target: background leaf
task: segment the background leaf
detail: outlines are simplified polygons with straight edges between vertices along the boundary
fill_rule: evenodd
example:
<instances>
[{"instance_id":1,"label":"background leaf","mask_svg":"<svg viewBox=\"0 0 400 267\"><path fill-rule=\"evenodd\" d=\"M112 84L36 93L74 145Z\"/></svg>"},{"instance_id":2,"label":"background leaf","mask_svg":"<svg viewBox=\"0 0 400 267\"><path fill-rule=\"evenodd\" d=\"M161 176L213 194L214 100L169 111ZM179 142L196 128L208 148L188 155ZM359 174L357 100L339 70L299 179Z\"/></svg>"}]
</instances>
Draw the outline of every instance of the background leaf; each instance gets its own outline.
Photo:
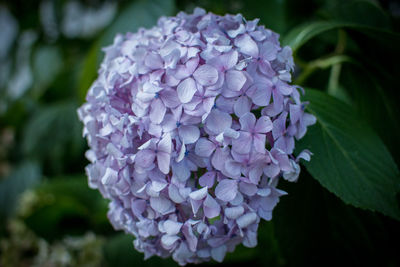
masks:
<instances>
[{"instance_id":1,"label":"background leaf","mask_svg":"<svg viewBox=\"0 0 400 267\"><path fill-rule=\"evenodd\" d=\"M310 149L314 154L313 160L305 164L307 169L322 185L342 199L346 203L362 208L380 212L400 220L400 210L395 196L400 191L400 182L399 171L390 154L380 139L362 119L358 117L353 109L340 101L321 92L308 89L305 99L309 101L308 111L316 116L317 124L311 127L308 134L300 141L297 148L300 150L306 148Z\"/></svg>"},{"instance_id":2,"label":"background leaf","mask_svg":"<svg viewBox=\"0 0 400 267\"><path fill-rule=\"evenodd\" d=\"M41 169L37 163L33 162L26 161L14 167L11 173L6 177L0 181L0 226L5 222L3 221L13 214L15 210L19 196L27 189L31 188L39 183L41 176Z\"/></svg>"}]
</instances>

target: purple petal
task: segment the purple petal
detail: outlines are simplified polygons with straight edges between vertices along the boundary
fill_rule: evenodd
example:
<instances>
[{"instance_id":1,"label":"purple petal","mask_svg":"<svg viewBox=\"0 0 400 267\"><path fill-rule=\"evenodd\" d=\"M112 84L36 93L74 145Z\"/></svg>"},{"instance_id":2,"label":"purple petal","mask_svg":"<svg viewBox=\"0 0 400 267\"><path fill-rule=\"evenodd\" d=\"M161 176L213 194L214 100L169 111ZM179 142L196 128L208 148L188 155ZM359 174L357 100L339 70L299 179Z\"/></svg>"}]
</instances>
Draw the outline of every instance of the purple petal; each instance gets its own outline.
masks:
<instances>
[{"instance_id":1,"label":"purple petal","mask_svg":"<svg viewBox=\"0 0 400 267\"><path fill-rule=\"evenodd\" d=\"M218 67L221 71L230 69L234 67L237 63L238 59L238 52L235 50L231 50L230 52L226 53L223 54L210 60L210 64L212 64Z\"/></svg>"},{"instance_id":2,"label":"purple petal","mask_svg":"<svg viewBox=\"0 0 400 267\"><path fill-rule=\"evenodd\" d=\"M196 144L195 149L195 154L201 157L208 157L214 152L215 148L215 144L207 139L205 138L200 138Z\"/></svg>"},{"instance_id":3,"label":"purple petal","mask_svg":"<svg viewBox=\"0 0 400 267\"><path fill-rule=\"evenodd\" d=\"M220 213L220 206L215 199L208 194L207 195L207 196L205 200L204 199L203 207L204 213L207 218L213 218L217 217Z\"/></svg>"},{"instance_id":4,"label":"purple petal","mask_svg":"<svg viewBox=\"0 0 400 267\"><path fill-rule=\"evenodd\" d=\"M266 133L272 130L273 126L273 125L270 118L267 116L261 116L257 121L257 122L254 129L256 133Z\"/></svg>"},{"instance_id":5,"label":"purple petal","mask_svg":"<svg viewBox=\"0 0 400 267\"><path fill-rule=\"evenodd\" d=\"M254 128L256 123L256 119L254 114L249 112L245 114L239 119L241 125L241 129L242 131L251 132Z\"/></svg>"},{"instance_id":6,"label":"purple petal","mask_svg":"<svg viewBox=\"0 0 400 267\"><path fill-rule=\"evenodd\" d=\"M184 160L177 163L173 161L172 162L171 166L173 171L173 176L177 178L180 181L185 181L190 177L191 173L189 169L187 167Z\"/></svg>"},{"instance_id":7,"label":"purple petal","mask_svg":"<svg viewBox=\"0 0 400 267\"><path fill-rule=\"evenodd\" d=\"M246 96L241 96L235 101L234 108L234 112L236 116L240 118L240 117L249 112L250 112L252 103L251 103L250 99Z\"/></svg>"},{"instance_id":8,"label":"purple petal","mask_svg":"<svg viewBox=\"0 0 400 267\"><path fill-rule=\"evenodd\" d=\"M208 190L207 186L202 188L197 190L190 193L189 196L191 199L196 200L200 200L206 197Z\"/></svg>"},{"instance_id":9,"label":"purple petal","mask_svg":"<svg viewBox=\"0 0 400 267\"><path fill-rule=\"evenodd\" d=\"M220 263L222 262L225 256L227 251L227 247L224 245L223 245L216 248L212 248L211 251L211 257L216 261Z\"/></svg>"},{"instance_id":10,"label":"purple petal","mask_svg":"<svg viewBox=\"0 0 400 267\"><path fill-rule=\"evenodd\" d=\"M286 113L285 111L281 113L278 118L273 121L273 126L272 133L273 137L275 140L284 134L284 133L286 129L286 125L287 111Z\"/></svg>"},{"instance_id":11,"label":"purple petal","mask_svg":"<svg viewBox=\"0 0 400 267\"><path fill-rule=\"evenodd\" d=\"M210 97L203 99L203 108L206 113L209 113L214 105L215 101L215 97Z\"/></svg>"},{"instance_id":12,"label":"purple petal","mask_svg":"<svg viewBox=\"0 0 400 267\"><path fill-rule=\"evenodd\" d=\"M197 69L193 74L193 76L200 85L207 86L212 85L216 83L218 79L218 72L215 68L210 65L206 64L205 64L201 66L197 68Z\"/></svg>"},{"instance_id":13,"label":"purple petal","mask_svg":"<svg viewBox=\"0 0 400 267\"><path fill-rule=\"evenodd\" d=\"M276 85L276 86L280 92L281 94L286 95L290 95L293 91L293 87L285 82L283 82L279 80L278 81Z\"/></svg>"},{"instance_id":14,"label":"purple petal","mask_svg":"<svg viewBox=\"0 0 400 267\"><path fill-rule=\"evenodd\" d=\"M236 220L237 223L240 228L245 228L254 223L257 221L257 217L258 217L256 213L252 212L251 212L243 215Z\"/></svg>"},{"instance_id":15,"label":"purple petal","mask_svg":"<svg viewBox=\"0 0 400 267\"><path fill-rule=\"evenodd\" d=\"M266 135L264 134L255 134L253 137L253 144L256 151L260 153L265 154L265 150L266 150L265 146L266 142Z\"/></svg>"},{"instance_id":16,"label":"purple petal","mask_svg":"<svg viewBox=\"0 0 400 267\"><path fill-rule=\"evenodd\" d=\"M175 209L174 204L168 199L164 197L160 196L161 197L151 197L150 200L150 205L153 209L154 210L164 215L168 213L173 212Z\"/></svg>"},{"instance_id":17,"label":"purple petal","mask_svg":"<svg viewBox=\"0 0 400 267\"><path fill-rule=\"evenodd\" d=\"M101 179L102 184L107 185L115 183L118 179L118 172L110 168L107 168L104 175Z\"/></svg>"},{"instance_id":18,"label":"purple petal","mask_svg":"<svg viewBox=\"0 0 400 267\"><path fill-rule=\"evenodd\" d=\"M163 235L161 238L161 243L164 248L168 250L172 248L173 248L174 245L176 241L178 241L180 238L178 236L174 235Z\"/></svg>"},{"instance_id":19,"label":"purple petal","mask_svg":"<svg viewBox=\"0 0 400 267\"><path fill-rule=\"evenodd\" d=\"M179 192L178 188L175 185L171 184L168 189L168 194L170 199L174 202L179 204L180 203L184 202L185 200L181 195Z\"/></svg>"},{"instance_id":20,"label":"purple petal","mask_svg":"<svg viewBox=\"0 0 400 267\"><path fill-rule=\"evenodd\" d=\"M237 183L235 180L225 179L218 183L215 189L215 194L217 198L223 201L228 202L232 200L236 197L237 191L238 188Z\"/></svg>"},{"instance_id":21,"label":"purple petal","mask_svg":"<svg viewBox=\"0 0 400 267\"><path fill-rule=\"evenodd\" d=\"M234 70L229 70L226 74L226 76L225 81L228 88L229 89L233 91L240 91L245 83L246 81L246 77L243 73L242 71Z\"/></svg>"},{"instance_id":22,"label":"purple petal","mask_svg":"<svg viewBox=\"0 0 400 267\"><path fill-rule=\"evenodd\" d=\"M251 169L249 173L249 179L252 183L257 184L259 183L261 175L262 175L263 171L263 170L262 166L256 166Z\"/></svg>"},{"instance_id":23,"label":"purple petal","mask_svg":"<svg viewBox=\"0 0 400 267\"><path fill-rule=\"evenodd\" d=\"M154 152L150 150L146 149L142 150L140 150L136 155L135 159L135 163L144 168L150 167L151 165L154 161L156 156Z\"/></svg>"},{"instance_id":24,"label":"purple petal","mask_svg":"<svg viewBox=\"0 0 400 267\"><path fill-rule=\"evenodd\" d=\"M161 172L165 174L167 174L169 173L170 161L170 154L165 152L160 152L160 150L157 154L157 158L158 166Z\"/></svg>"},{"instance_id":25,"label":"purple petal","mask_svg":"<svg viewBox=\"0 0 400 267\"><path fill-rule=\"evenodd\" d=\"M283 108L284 97L278 90L274 90L272 91L273 101L273 107L275 112L279 113Z\"/></svg>"},{"instance_id":26,"label":"purple petal","mask_svg":"<svg viewBox=\"0 0 400 267\"><path fill-rule=\"evenodd\" d=\"M266 60L271 61L275 59L277 55L277 50L274 43L267 41L268 42L264 42L261 47L261 51L260 53L262 58Z\"/></svg>"},{"instance_id":27,"label":"purple petal","mask_svg":"<svg viewBox=\"0 0 400 267\"><path fill-rule=\"evenodd\" d=\"M215 182L215 178L216 174L215 171L209 171L202 175L199 179L199 184L204 187L207 187L212 188Z\"/></svg>"},{"instance_id":28,"label":"purple petal","mask_svg":"<svg viewBox=\"0 0 400 267\"><path fill-rule=\"evenodd\" d=\"M150 120L154 123L157 124L161 123L164 117L166 112L166 108L163 102L158 98L152 102L151 109L149 116L150 116Z\"/></svg>"},{"instance_id":29,"label":"purple petal","mask_svg":"<svg viewBox=\"0 0 400 267\"><path fill-rule=\"evenodd\" d=\"M160 55L155 53L150 53L146 56L144 64L151 69L159 69L163 68L163 61Z\"/></svg>"},{"instance_id":30,"label":"purple petal","mask_svg":"<svg viewBox=\"0 0 400 267\"><path fill-rule=\"evenodd\" d=\"M268 177L273 178L277 176L280 172L280 170L279 166L278 166L274 164L270 164L266 166L265 166L263 170L264 174Z\"/></svg>"},{"instance_id":31,"label":"purple petal","mask_svg":"<svg viewBox=\"0 0 400 267\"><path fill-rule=\"evenodd\" d=\"M209 131L216 135L217 135L225 131L225 129L230 128L230 127L232 123L232 118L228 113L222 112L217 109L213 109L210 113L205 122L205 125Z\"/></svg>"},{"instance_id":32,"label":"purple petal","mask_svg":"<svg viewBox=\"0 0 400 267\"><path fill-rule=\"evenodd\" d=\"M165 89L160 92L160 97L164 103L166 107L170 108L174 108L178 106L180 104L176 90L169 89Z\"/></svg>"},{"instance_id":33,"label":"purple petal","mask_svg":"<svg viewBox=\"0 0 400 267\"><path fill-rule=\"evenodd\" d=\"M211 162L212 164L216 169L221 171L224 170L225 164L225 163L229 157L229 151L225 149L216 148L215 152L212 157Z\"/></svg>"},{"instance_id":34,"label":"purple petal","mask_svg":"<svg viewBox=\"0 0 400 267\"><path fill-rule=\"evenodd\" d=\"M183 226L182 228L182 232L185 237L190 250L193 252L195 252L197 247L198 240L196 236L195 236L193 232L192 227L187 221Z\"/></svg>"},{"instance_id":35,"label":"purple petal","mask_svg":"<svg viewBox=\"0 0 400 267\"><path fill-rule=\"evenodd\" d=\"M269 104L271 96L271 90L267 87L265 85L257 84L255 85L253 85L249 90L248 94L252 100L254 104L258 105L259 106L266 106Z\"/></svg>"},{"instance_id":36,"label":"purple petal","mask_svg":"<svg viewBox=\"0 0 400 267\"><path fill-rule=\"evenodd\" d=\"M157 146L157 150L160 151L168 153L171 153L172 143L170 134L165 134L165 135L159 142Z\"/></svg>"},{"instance_id":37,"label":"purple petal","mask_svg":"<svg viewBox=\"0 0 400 267\"><path fill-rule=\"evenodd\" d=\"M193 96L197 90L196 84L193 78L188 78L183 81L177 86L177 92L179 100L183 103L187 103L190 102L193 97Z\"/></svg>"},{"instance_id":38,"label":"purple petal","mask_svg":"<svg viewBox=\"0 0 400 267\"><path fill-rule=\"evenodd\" d=\"M232 142L232 149L236 152L240 154L245 154L249 153L251 149L252 139L253 139L250 133L241 131L238 139L233 139Z\"/></svg>"},{"instance_id":39,"label":"purple petal","mask_svg":"<svg viewBox=\"0 0 400 267\"><path fill-rule=\"evenodd\" d=\"M136 216L141 216L144 211L146 210L147 206L146 200L138 199L136 200L131 201L131 207L132 213Z\"/></svg>"},{"instance_id":40,"label":"purple petal","mask_svg":"<svg viewBox=\"0 0 400 267\"><path fill-rule=\"evenodd\" d=\"M296 124L296 122L300 120L303 112L302 113L301 105L297 105L291 104L289 105L290 115L290 120L292 124Z\"/></svg>"},{"instance_id":41,"label":"purple petal","mask_svg":"<svg viewBox=\"0 0 400 267\"><path fill-rule=\"evenodd\" d=\"M198 200L190 199L190 203L192 208L192 211L194 215L195 217L197 213L201 206L203 202L203 200Z\"/></svg>"},{"instance_id":42,"label":"purple petal","mask_svg":"<svg viewBox=\"0 0 400 267\"><path fill-rule=\"evenodd\" d=\"M178 222L170 220L166 220L163 225L163 226L165 230L168 235L174 235L178 234L183 224L183 223Z\"/></svg>"},{"instance_id":43,"label":"purple petal","mask_svg":"<svg viewBox=\"0 0 400 267\"><path fill-rule=\"evenodd\" d=\"M246 195L251 196L255 195L256 194L258 189L256 185L254 184L243 182L242 181L239 185L240 192L241 192Z\"/></svg>"},{"instance_id":44,"label":"purple petal","mask_svg":"<svg viewBox=\"0 0 400 267\"><path fill-rule=\"evenodd\" d=\"M236 207L232 207L226 208L224 212L225 212L225 216L230 219L235 219L242 215L244 212L244 208L242 206L238 206Z\"/></svg>"},{"instance_id":45,"label":"purple petal","mask_svg":"<svg viewBox=\"0 0 400 267\"><path fill-rule=\"evenodd\" d=\"M253 58L257 58L259 53L258 47L256 43L249 35L245 34L244 34L234 39L236 40L234 42L239 49L241 53L252 56Z\"/></svg>"},{"instance_id":46,"label":"purple petal","mask_svg":"<svg viewBox=\"0 0 400 267\"><path fill-rule=\"evenodd\" d=\"M225 165L224 167L223 174L231 178L239 178L241 174L241 163L237 162L233 160L227 160L226 162L225 160Z\"/></svg>"},{"instance_id":47,"label":"purple petal","mask_svg":"<svg viewBox=\"0 0 400 267\"><path fill-rule=\"evenodd\" d=\"M198 127L197 126L193 126L183 125L178 128L179 135L182 141L186 144L190 144L194 143L198 140L200 135L200 131Z\"/></svg>"}]
</instances>

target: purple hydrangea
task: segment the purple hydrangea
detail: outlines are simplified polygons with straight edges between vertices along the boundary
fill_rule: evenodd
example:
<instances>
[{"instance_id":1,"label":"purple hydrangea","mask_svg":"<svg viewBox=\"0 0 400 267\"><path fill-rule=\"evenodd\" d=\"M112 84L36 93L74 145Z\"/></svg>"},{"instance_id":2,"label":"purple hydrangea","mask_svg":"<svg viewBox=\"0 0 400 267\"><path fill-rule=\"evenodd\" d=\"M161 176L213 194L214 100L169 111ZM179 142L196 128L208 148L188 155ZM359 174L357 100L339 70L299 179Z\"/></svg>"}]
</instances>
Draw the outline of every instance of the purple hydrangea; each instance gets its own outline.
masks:
<instances>
[{"instance_id":1,"label":"purple hydrangea","mask_svg":"<svg viewBox=\"0 0 400 267\"><path fill-rule=\"evenodd\" d=\"M303 138L309 125L315 123L315 118L304 111L305 103L301 103L299 87L290 84L294 65L290 48L279 46L279 35L259 25L258 20L246 21L240 14L220 16L196 8L193 14L179 13L176 17L160 18L156 27L116 36L112 45L104 49L105 55L98 77L89 90L86 103L78 110L90 148L86 154L91 163L86 167L90 187L98 189L104 197L110 200L108 216L113 226L135 236L134 247L148 256L171 257L181 265L212 260L220 261L239 244L249 247L257 246L257 231L260 220L271 220L274 207L285 192L276 188L280 177L289 181L296 181L300 172L299 159L309 160L311 152L306 151L294 156L295 139Z\"/></svg>"}]
</instances>

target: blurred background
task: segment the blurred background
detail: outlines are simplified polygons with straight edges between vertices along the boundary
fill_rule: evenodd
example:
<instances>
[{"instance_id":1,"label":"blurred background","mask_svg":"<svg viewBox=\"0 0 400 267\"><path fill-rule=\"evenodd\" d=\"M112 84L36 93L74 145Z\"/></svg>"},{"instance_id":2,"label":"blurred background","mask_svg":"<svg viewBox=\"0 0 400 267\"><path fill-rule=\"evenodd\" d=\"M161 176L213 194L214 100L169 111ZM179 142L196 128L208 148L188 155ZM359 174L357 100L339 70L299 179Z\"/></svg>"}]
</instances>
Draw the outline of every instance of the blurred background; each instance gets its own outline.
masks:
<instances>
[{"instance_id":1,"label":"blurred background","mask_svg":"<svg viewBox=\"0 0 400 267\"><path fill-rule=\"evenodd\" d=\"M0 266L177 266L172 260L153 258L143 262L143 255L133 249L132 237L113 230L106 217L107 203L98 192L88 188L84 168L88 162L83 155L87 147L82 135L82 126L77 117L76 110L84 101L87 90L96 77L98 67L103 55L100 49L111 43L116 32L136 31L140 27L152 27L160 15L174 15L181 10L190 12L197 6L221 15L228 13L242 13L247 19L260 18L262 24L280 34L283 41L293 35L297 26L311 24L316 21L329 21L362 25L369 29L369 34L363 34L353 28L340 27L318 32L312 27L300 34L311 34L308 40L295 48L295 82L300 85L320 89L355 107L357 111L365 117L382 139L399 166L399 108L398 104L399 52L400 46L385 39L385 35L398 35L400 27L400 2L394 1L312 0L308 1L286 0L230 0L226 1L208 0L153 0L120 1L84 0L80 1L52 0L0 1ZM304 168L298 182L294 184L281 183L280 187L288 192L277 206L272 221L260 223L259 245L252 249L238 247L234 253L228 254L222 265L252 264L256 266L400 266L400 223L383 215L355 208L344 203L313 180ZM203 265L216 265L212 262Z\"/></svg>"}]
</instances>

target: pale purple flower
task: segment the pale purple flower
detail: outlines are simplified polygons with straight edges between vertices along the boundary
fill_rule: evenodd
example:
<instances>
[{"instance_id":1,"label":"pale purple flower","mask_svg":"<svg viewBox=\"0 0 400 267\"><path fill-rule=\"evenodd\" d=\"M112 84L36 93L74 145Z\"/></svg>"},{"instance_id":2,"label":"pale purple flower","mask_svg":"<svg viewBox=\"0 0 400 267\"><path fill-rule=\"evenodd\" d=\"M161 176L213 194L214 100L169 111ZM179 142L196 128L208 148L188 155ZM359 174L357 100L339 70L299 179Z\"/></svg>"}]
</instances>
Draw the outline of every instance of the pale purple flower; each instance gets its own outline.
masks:
<instances>
[{"instance_id":1,"label":"pale purple flower","mask_svg":"<svg viewBox=\"0 0 400 267\"><path fill-rule=\"evenodd\" d=\"M278 35L258 24L258 20L246 21L240 14L219 16L195 8L193 15L180 12L176 17L160 18L157 26L124 35L117 35L112 45L104 49L105 55L98 77L89 90L85 103L78 111L90 149L86 154L90 162L86 170L91 188L97 188L105 198L110 200L108 216L114 228L135 236L134 246L148 258L152 256L171 257L181 265L212 260L220 262L240 244L249 247L257 246L257 229L261 219L271 220L273 210L284 192L277 188L280 178L296 182L300 172L299 159L310 160L311 153L307 149L294 156L295 139L303 138L308 126L315 124L315 117L305 112L305 103L301 102L299 88L289 84L294 65L290 47L280 47Z\"/></svg>"}]
</instances>

